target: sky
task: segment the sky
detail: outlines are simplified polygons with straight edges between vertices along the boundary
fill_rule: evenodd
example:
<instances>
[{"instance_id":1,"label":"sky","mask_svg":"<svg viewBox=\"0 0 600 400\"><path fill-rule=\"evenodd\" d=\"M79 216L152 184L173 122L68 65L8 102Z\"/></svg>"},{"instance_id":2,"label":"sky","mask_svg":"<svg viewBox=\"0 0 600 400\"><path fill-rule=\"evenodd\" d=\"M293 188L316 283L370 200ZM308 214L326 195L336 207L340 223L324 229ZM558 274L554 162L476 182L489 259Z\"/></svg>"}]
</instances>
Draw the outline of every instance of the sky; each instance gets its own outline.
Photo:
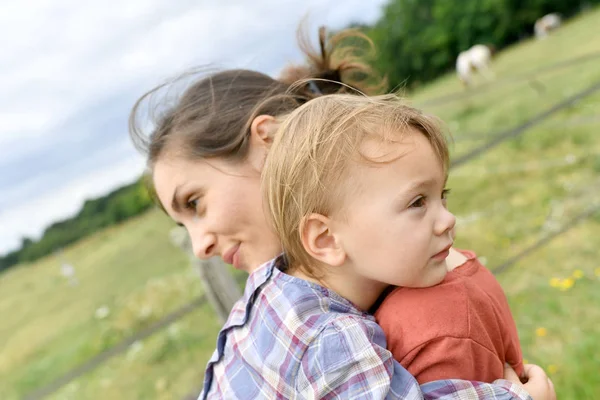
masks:
<instances>
[{"instance_id":1,"label":"sky","mask_svg":"<svg viewBox=\"0 0 600 400\"><path fill-rule=\"evenodd\" d=\"M0 7L0 35L3 39L0 54L0 214L0 255L19 247L22 237L38 239L46 227L54 222L74 215L86 199L100 196L139 177L144 167L144 158L134 150L127 133L127 118L133 103L144 92L192 67L209 65L221 68L248 68L275 75L288 63L303 61L295 43L295 31L300 20L306 16L316 35L317 26L324 24L331 29L340 29L352 22L371 23L378 19L385 0L193 0L109 0L105 2L84 2L73 0L28 0L21 2L4 2Z\"/></svg>"}]
</instances>

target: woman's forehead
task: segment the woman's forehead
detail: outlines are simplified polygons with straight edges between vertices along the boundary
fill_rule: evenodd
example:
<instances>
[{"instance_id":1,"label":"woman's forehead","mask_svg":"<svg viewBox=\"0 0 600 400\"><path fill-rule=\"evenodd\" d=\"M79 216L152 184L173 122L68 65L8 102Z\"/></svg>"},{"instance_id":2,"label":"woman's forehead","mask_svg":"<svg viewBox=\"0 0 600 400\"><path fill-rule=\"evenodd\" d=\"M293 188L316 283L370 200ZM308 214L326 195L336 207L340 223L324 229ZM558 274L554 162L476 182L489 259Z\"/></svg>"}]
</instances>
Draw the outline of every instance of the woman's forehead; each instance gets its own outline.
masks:
<instances>
[{"instance_id":1,"label":"woman's forehead","mask_svg":"<svg viewBox=\"0 0 600 400\"><path fill-rule=\"evenodd\" d=\"M243 175L245 171L244 165L237 165L222 159L216 158L208 160L204 159L191 160L181 157L167 157L158 160L155 164L153 170L153 184L161 202L164 206L166 201L170 201L177 188L193 184L195 186L208 188L229 180L233 177Z\"/></svg>"},{"instance_id":2,"label":"woman's forehead","mask_svg":"<svg viewBox=\"0 0 600 400\"><path fill-rule=\"evenodd\" d=\"M152 182L158 199L165 210L170 214L171 212L171 200L176 190L185 180L185 169L176 167L178 166L171 162L164 160L160 160L155 163L152 173Z\"/></svg>"}]
</instances>

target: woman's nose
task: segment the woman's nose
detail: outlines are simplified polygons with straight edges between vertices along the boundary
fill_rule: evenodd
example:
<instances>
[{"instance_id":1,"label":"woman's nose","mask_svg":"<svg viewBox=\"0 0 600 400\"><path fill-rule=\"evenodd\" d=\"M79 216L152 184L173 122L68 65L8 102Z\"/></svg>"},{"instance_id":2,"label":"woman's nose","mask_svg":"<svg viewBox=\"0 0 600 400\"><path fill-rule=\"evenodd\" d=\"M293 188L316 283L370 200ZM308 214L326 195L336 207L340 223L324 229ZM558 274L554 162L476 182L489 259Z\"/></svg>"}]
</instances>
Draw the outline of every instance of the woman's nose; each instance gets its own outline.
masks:
<instances>
[{"instance_id":1,"label":"woman's nose","mask_svg":"<svg viewBox=\"0 0 600 400\"><path fill-rule=\"evenodd\" d=\"M193 252L196 257L202 259L207 259L212 257L215 255L216 247L216 236L213 234L207 233L199 230L191 233L191 235Z\"/></svg>"}]
</instances>

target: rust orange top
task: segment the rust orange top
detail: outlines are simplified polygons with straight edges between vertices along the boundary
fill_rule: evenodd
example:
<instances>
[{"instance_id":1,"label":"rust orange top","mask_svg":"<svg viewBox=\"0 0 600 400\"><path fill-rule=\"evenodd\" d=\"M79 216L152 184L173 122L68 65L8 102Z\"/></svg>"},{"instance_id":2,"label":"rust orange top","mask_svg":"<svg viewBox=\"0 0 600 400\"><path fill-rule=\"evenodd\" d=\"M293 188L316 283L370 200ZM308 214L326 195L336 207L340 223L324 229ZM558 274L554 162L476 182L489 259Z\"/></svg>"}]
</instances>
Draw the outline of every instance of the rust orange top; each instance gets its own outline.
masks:
<instances>
[{"instance_id":1,"label":"rust orange top","mask_svg":"<svg viewBox=\"0 0 600 400\"><path fill-rule=\"evenodd\" d=\"M504 362L509 363L520 377L523 372L522 354L515 323L512 317L506 297L500 285L492 274L477 259L474 252L460 250L467 258L466 262L448 273L443 281L435 286L421 289L400 287L393 290L383 301L374 315L386 334L388 348L396 359L418 380L419 384L442 379L458 379L491 382L504 376Z\"/></svg>"}]
</instances>

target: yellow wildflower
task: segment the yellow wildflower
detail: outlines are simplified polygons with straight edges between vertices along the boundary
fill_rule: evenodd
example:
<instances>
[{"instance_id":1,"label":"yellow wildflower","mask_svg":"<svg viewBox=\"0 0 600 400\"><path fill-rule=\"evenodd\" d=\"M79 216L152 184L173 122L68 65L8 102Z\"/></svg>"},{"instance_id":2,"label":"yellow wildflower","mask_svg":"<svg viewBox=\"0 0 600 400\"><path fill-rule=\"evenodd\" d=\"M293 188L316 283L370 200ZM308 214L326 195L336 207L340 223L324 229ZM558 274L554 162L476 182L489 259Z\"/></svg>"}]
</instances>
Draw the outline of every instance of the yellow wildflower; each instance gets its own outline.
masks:
<instances>
[{"instance_id":1,"label":"yellow wildflower","mask_svg":"<svg viewBox=\"0 0 600 400\"><path fill-rule=\"evenodd\" d=\"M598 277L600 277L600 267L598 268L596 268L595 271L595 275Z\"/></svg>"},{"instance_id":2,"label":"yellow wildflower","mask_svg":"<svg viewBox=\"0 0 600 400\"><path fill-rule=\"evenodd\" d=\"M536 335L539 337L543 337L547 335L547 331L546 328L542 327L538 327L536 330Z\"/></svg>"},{"instance_id":3,"label":"yellow wildflower","mask_svg":"<svg viewBox=\"0 0 600 400\"><path fill-rule=\"evenodd\" d=\"M581 279L584 275L583 271L578 269L576 269L573 273L573 278L577 279Z\"/></svg>"},{"instance_id":4,"label":"yellow wildflower","mask_svg":"<svg viewBox=\"0 0 600 400\"><path fill-rule=\"evenodd\" d=\"M560 289L561 291L565 291L571 288L574 284L574 279L572 278L568 278L561 281Z\"/></svg>"},{"instance_id":5,"label":"yellow wildflower","mask_svg":"<svg viewBox=\"0 0 600 400\"><path fill-rule=\"evenodd\" d=\"M167 380L163 377L160 377L155 383L155 387L156 391L161 392L165 390L167 388L168 384Z\"/></svg>"},{"instance_id":6,"label":"yellow wildflower","mask_svg":"<svg viewBox=\"0 0 600 400\"><path fill-rule=\"evenodd\" d=\"M555 374L558 370L558 366L553 364L549 364L547 368L549 374Z\"/></svg>"},{"instance_id":7,"label":"yellow wildflower","mask_svg":"<svg viewBox=\"0 0 600 400\"><path fill-rule=\"evenodd\" d=\"M552 277L549 282L550 286L554 288L558 288L559 287L561 283L561 279L557 278L558 277Z\"/></svg>"}]
</instances>

